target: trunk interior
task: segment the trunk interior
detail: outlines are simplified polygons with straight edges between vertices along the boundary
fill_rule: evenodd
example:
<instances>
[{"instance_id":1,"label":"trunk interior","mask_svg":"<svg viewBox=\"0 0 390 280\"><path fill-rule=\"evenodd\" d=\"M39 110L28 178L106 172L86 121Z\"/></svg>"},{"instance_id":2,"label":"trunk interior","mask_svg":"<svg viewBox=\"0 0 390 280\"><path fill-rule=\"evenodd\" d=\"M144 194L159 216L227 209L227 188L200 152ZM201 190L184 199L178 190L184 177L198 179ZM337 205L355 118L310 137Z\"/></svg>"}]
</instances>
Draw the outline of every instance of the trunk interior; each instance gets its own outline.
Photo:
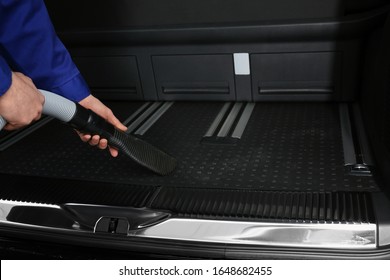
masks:
<instances>
[{"instance_id":1,"label":"trunk interior","mask_svg":"<svg viewBox=\"0 0 390 280\"><path fill-rule=\"evenodd\" d=\"M88 240L90 247L120 248L132 252L191 257L292 257L363 257L387 257L390 244L390 115L389 66L390 32L389 7L385 1L332 1L323 7L320 1L313 7L303 0L297 2L293 9L281 1L249 1L246 8L239 8L238 1L229 1L222 6L191 1L184 5L175 0L168 10L165 1L121 1L107 5L97 0L94 7L72 1L45 1L56 28L94 94L105 102L128 128L127 132L145 140L176 158L179 163L175 171L165 176L155 174L121 154L117 158L81 142L72 128L48 117L21 131L0 133L0 196L3 212L2 225L10 235L18 229L20 238L42 240L42 233L53 242L71 244ZM73 6L78 6L70 22L67 14ZM107 18L105 8L117 16ZM40 234L34 233L34 225L39 228ZM153 12L146 6L154 4Z\"/></svg>"}]
</instances>

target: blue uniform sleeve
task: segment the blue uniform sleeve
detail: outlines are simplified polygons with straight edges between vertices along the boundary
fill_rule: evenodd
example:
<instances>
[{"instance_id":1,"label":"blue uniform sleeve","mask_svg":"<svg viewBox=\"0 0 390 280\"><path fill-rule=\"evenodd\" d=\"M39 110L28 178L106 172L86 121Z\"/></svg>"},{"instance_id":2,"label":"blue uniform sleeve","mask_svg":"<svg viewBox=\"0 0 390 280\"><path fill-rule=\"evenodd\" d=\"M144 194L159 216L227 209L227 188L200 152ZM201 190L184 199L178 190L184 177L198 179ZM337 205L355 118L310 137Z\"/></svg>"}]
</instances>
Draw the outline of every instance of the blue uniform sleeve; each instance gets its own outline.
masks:
<instances>
[{"instance_id":1,"label":"blue uniform sleeve","mask_svg":"<svg viewBox=\"0 0 390 280\"><path fill-rule=\"evenodd\" d=\"M11 84L11 71L6 61L0 56L0 96L4 94L7 91Z\"/></svg>"},{"instance_id":2,"label":"blue uniform sleeve","mask_svg":"<svg viewBox=\"0 0 390 280\"><path fill-rule=\"evenodd\" d=\"M90 92L88 86L70 57L70 55L56 34L45 6L43 0L0 0L0 54L4 59L0 59L0 94L10 83L8 64L13 70L21 72L32 79L37 87L57 93L69 99L77 102L88 96Z\"/></svg>"}]
</instances>

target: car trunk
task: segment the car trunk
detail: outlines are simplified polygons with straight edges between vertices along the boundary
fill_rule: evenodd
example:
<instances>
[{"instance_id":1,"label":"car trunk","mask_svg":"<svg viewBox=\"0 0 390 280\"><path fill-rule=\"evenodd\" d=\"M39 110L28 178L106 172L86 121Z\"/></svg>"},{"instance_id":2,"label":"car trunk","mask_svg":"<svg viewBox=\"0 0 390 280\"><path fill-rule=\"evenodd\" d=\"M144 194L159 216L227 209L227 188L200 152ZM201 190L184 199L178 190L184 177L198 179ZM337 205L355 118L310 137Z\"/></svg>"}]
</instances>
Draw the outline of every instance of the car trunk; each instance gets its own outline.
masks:
<instances>
[{"instance_id":1,"label":"car trunk","mask_svg":"<svg viewBox=\"0 0 390 280\"><path fill-rule=\"evenodd\" d=\"M179 163L175 171L165 176L154 174L121 154L116 159L81 142L71 128L51 118L45 118L31 127L18 132L1 132L0 153L2 220L5 235L13 233L24 239L42 240L42 234L56 244L86 244L90 247L115 249L126 252L193 257L293 257L360 258L388 256L386 249L390 243L389 216L390 202L387 198L389 185L390 139L388 72L388 6L340 8L338 0L324 10L313 10L310 16L269 7L275 18L260 13L261 20L253 19L250 13L239 10L236 20L227 17L231 11L199 18L189 12L184 20L174 7L169 15L146 16L137 22L102 17L102 22L82 21L82 10L91 9L80 4L74 21L68 23L65 18L66 1L47 1L50 12L63 40L96 96L100 97L128 127L127 133L135 135L175 157ZM305 0L297 6L308 8Z\"/></svg>"}]
</instances>

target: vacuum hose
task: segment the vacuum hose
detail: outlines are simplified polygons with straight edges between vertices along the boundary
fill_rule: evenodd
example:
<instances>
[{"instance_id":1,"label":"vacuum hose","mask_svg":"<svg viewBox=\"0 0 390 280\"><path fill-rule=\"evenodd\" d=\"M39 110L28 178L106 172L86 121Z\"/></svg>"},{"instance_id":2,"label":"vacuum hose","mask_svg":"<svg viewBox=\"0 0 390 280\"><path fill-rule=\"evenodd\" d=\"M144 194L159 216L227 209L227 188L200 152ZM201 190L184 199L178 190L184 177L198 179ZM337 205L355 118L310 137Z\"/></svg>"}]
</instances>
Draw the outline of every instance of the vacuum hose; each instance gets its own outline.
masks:
<instances>
[{"instance_id":1,"label":"vacuum hose","mask_svg":"<svg viewBox=\"0 0 390 280\"><path fill-rule=\"evenodd\" d=\"M48 91L43 90L39 90L41 94L45 96L45 102L43 108L43 114L54 117L64 122L68 123L72 119L75 114L76 110L76 103L73 102L63 97ZM4 126L5 126L7 122L4 118L0 116L0 132Z\"/></svg>"},{"instance_id":2,"label":"vacuum hose","mask_svg":"<svg viewBox=\"0 0 390 280\"><path fill-rule=\"evenodd\" d=\"M112 125L92 111L85 108L78 104L63 97L48 91L40 90L46 99L43 108L43 114L53 117L70 125L81 132L100 136L108 140L109 145L116 148L123 153L141 165L161 175L166 175L171 172L176 168L176 159L146 142L132 135L130 135L118 130ZM7 123L5 119L0 116L0 131Z\"/></svg>"}]
</instances>

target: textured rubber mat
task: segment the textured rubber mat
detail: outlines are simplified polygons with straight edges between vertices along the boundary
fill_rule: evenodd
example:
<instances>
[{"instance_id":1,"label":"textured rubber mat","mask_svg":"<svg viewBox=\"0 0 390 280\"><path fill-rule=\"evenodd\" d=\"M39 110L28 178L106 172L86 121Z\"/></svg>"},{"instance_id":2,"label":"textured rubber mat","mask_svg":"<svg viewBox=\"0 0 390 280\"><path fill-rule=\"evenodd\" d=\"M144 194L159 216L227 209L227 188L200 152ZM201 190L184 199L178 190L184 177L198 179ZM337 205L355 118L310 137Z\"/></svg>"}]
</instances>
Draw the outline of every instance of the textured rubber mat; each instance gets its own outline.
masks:
<instances>
[{"instance_id":1,"label":"textured rubber mat","mask_svg":"<svg viewBox=\"0 0 390 280\"><path fill-rule=\"evenodd\" d=\"M152 126L142 138L177 158L178 166L174 173L164 177L156 175L122 156L115 159L111 158L106 151L100 151L81 142L71 129L53 121L0 154L0 169L2 173L95 181L143 185L162 185L180 187L232 188L246 188L268 190L299 191L374 191L379 190L372 177L359 177L347 175L344 168L343 153L338 106L330 103L257 103L241 139L234 145L212 145L202 143L202 138L224 103L177 102ZM129 103L113 106L113 110L123 120L140 107L142 103Z\"/></svg>"},{"instance_id":2,"label":"textured rubber mat","mask_svg":"<svg viewBox=\"0 0 390 280\"><path fill-rule=\"evenodd\" d=\"M140 207L145 207L158 187L150 187L131 185L117 184L113 183L89 182L84 181L22 176L0 175L1 184L0 195L0 199L19 201L52 204L76 203L87 204Z\"/></svg>"},{"instance_id":3,"label":"textured rubber mat","mask_svg":"<svg viewBox=\"0 0 390 280\"><path fill-rule=\"evenodd\" d=\"M325 222L340 223L375 223L375 219L370 194L362 192L292 192L270 191L242 190L229 190L189 188L163 188L153 202L151 206L153 208L170 211L186 218L196 218L221 219L225 218L234 219L273 220L288 222L306 222L321 223Z\"/></svg>"}]
</instances>

